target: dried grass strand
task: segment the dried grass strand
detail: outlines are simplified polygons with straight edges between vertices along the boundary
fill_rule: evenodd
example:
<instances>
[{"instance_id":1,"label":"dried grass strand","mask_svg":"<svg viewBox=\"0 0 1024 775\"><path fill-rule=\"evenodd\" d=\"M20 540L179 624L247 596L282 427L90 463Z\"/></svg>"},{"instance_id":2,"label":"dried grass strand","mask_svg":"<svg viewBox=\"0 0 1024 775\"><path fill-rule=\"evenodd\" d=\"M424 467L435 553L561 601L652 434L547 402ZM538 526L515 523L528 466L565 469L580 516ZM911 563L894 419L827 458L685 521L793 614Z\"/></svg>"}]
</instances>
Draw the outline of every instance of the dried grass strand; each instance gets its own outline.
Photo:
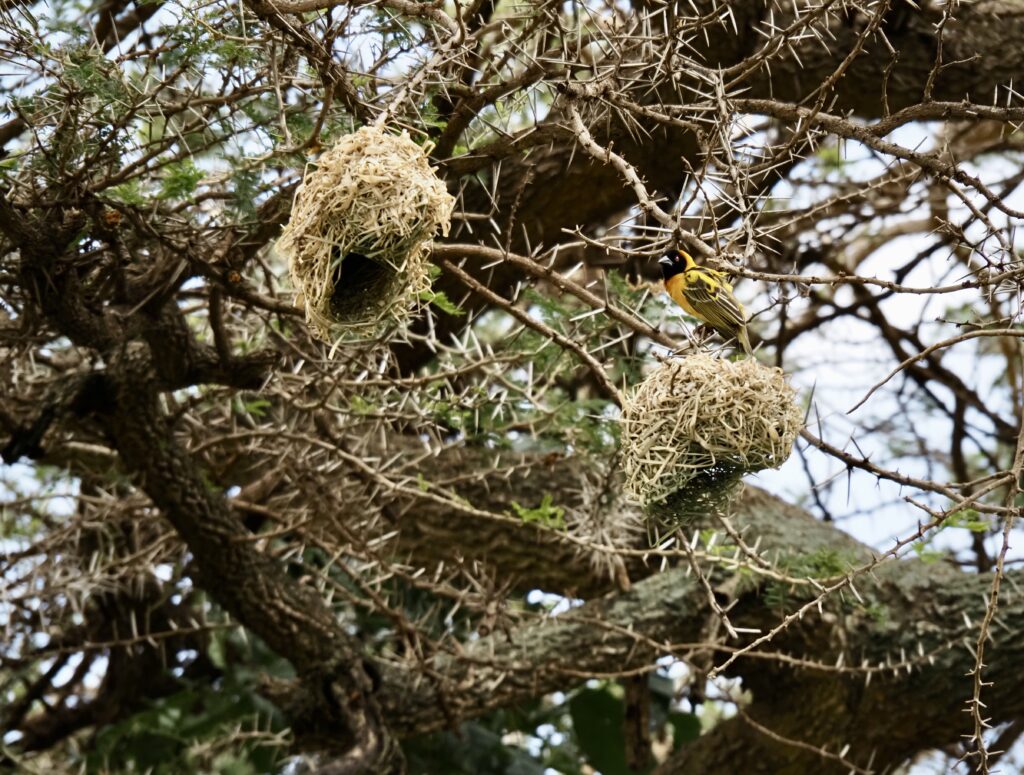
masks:
<instances>
[{"instance_id":1,"label":"dried grass strand","mask_svg":"<svg viewBox=\"0 0 1024 775\"><path fill-rule=\"evenodd\" d=\"M664 362L627 396L622 411L622 453L626 490L646 508L676 519L703 513L727 503L745 474L781 465L791 454L792 446L803 425L803 413L795 402L795 394L780 369L767 367L750 358L733 362L701 353Z\"/></svg>"}]
</instances>

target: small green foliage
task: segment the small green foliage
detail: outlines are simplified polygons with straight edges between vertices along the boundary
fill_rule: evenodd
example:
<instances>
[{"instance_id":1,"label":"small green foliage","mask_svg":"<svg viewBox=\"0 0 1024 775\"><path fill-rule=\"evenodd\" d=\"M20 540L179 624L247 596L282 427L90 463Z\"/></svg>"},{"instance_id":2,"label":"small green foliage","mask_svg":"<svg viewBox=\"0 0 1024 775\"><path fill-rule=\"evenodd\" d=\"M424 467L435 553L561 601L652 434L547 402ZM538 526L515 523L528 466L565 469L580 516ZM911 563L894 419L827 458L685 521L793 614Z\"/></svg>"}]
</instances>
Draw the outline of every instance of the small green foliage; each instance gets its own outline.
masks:
<instances>
[{"instance_id":1,"label":"small green foliage","mask_svg":"<svg viewBox=\"0 0 1024 775\"><path fill-rule=\"evenodd\" d=\"M460 396L454 399L440 392L437 398L426 403L430 418L434 423L450 432L456 432L464 434L468 437L476 436L482 433L480 408L486 400L486 390L477 386L471 386Z\"/></svg>"},{"instance_id":2,"label":"small green foliage","mask_svg":"<svg viewBox=\"0 0 1024 775\"><path fill-rule=\"evenodd\" d=\"M261 50L256 46L233 37L226 37L216 41L211 52L211 62L214 66L221 67L232 65L236 66L257 64L261 58ZM235 34L244 33L239 29Z\"/></svg>"},{"instance_id":3,"label":"small green foliage","mask_svg":"<svg viewBox=\"0 0 1024 775\"><path fill-rule=\"evenodd\" d=\"M952 514L943 521L942 527L956 527L963 528L976 533L982 533L986 532L991 528L991 524L986 520L981 518L977 510L968 508L959 511Z\"/></svg>"},{"instance_id":4,"label":"small green foliage","mask_svg":"<svg viewBox=\"0 0 1024 775\"><path fill-rule=\"evenodd\" d=\"M193 683L183 679L177 692L150 702L138 712L100 730L83 763L85 773L128 772L146 772L161 775L184 772L204 772L221 775L277 771L285 752L282 739L272 735L284 727L278 710L260 696L255 687L263 674L288 675L282 670L287 664L259 643L227 631L215 631L210 656L224 674L213 689L206 681ZM229 746L224 742L238 737L239 730L265 730L267 735L250 735ZM258 663L256 669L245 665L252 660Z\"/></svg>"},{"instance_id":5,"label":"small green foliage","mask_svg":"<svg viewBox=\"0 0 1024 775\"><path fill-rule=\"evenodd\" d=\"M506 428L530 425L533 442L537 445L554 443L595 454L610 454L618 445L618 408L586 377L586 368L574 354L552 344L547 337L528 327L522 327L502 313L492 310L474 320L473 333L480 342L501 353L522 353L522 364L529 363L529 368L510 368L503 376L507 393L514 397L519 392L530 399L496 402L493 393L487 395L475 417L481 425L475 433L490 432L493 443L502 444ZM589 351L599 352L610 336L622 336L617 324L605 314L596 314L573 297L543 295L527 287L516 301L525 302L528 313ZM607 375L613 383L627 383L640 374L642 357L629 353L624 357L610 357Z\"/></svg>"},{"instance_id":6,"label":"small green foliage","mask_svg":"<svg viewBox=\"0 0 1024 775\"><path fill-rule=\"evenodd\" d=\"M822 579L835 577L846 573L856 561L851 552L827 547L823 547L815 552L795 559L788 567L790 574L802 577Z\"/></svg>"},{"instance_id":7,"label":"small green foliage","mask_svg":"<svg viewBox=\"0 0 1024 775\"><path fill-rule=\"evenodd\" d=\"M826 172L837 172L841 173L845 171L847 162L843 156L841 147L837 144L831 144L822 147L817 154L822 166Z\"/></svg>"},{"instance_id":8,"label":"small green foliage","mask_svg":"<svg viewBox=\"0 0 1024 775\"><path fill-rule=\"evenodd\" d=\"M946 552L936 549L930 547L928 541L917 541L912 544L912 548L918 559L927 564L931 564L940 560L948 554Z\"/></svg>"},{"instance_id":9,"label":"small green foliage","mask_svg":"<svg viewBox=\"0 0 1024 775\"><path fill-rule=\"evenodd\" d=\"M231 189L232 197L229 201L229 209L240 219L252 217L256 211L255 203L259 192L260 177L256 171L242 167L233 166L233 171L231 175Z\"/></svg>"},{"instance_id":10,"label":"small green foliage","mask_svg":"<svg viewBox=\"0 0 1024 775\"><path fill-rule=\"evenodd\" d=\"M886 624L889 620L890 616L888 606L875 602L868 605L865 609L865 611L875 624L880 626Z\"/></svg>"},{"instance_id":11,"label":"small green foliage","mask_svg":"<svg viewBox=\"0 0 1024 775\"><path fill-rule=\"evenodd\" d=\"M197 25L183 24L178 24L171 27L164 28L169 44L161 54L160 63L168 67L174 67L207 53L214 47L215 41L209 36L203 34L203 29Z\"/></svg>"},{"instance_id":12,"label":"small green foliage","mask_svg":"<svg viewBox=\"0 0 1024 775\"><path fill-rule=\"evenodd\" d=\"M115 202L136 206L143 206L146 202L146 198L141 191L138 179L134 179L124 183L106 189L104 193L108 197Z\"/></svg>"},{"instance_id":13,"label":"small green foliage","mask_svg":"<svg viewBox=\"0 0 1024 775\"><path fill-rule=\"evenodd\" d=\"M425 303L432 304L447 314L458 317L465 315L465 311L451 300L444 291L436 291L431 288L420 293L419 298ZM440 268L435 265L430 265L428 268L428 275L432 285L442 273Z\"/></svg>"},{"instance_id":14,"label":"small green foliage","mask_svg":"<svg viewBox=\"0 0 1024 775\"><path fill-rule=\"evenodd\" d=\"M851 552L827 547L823 547L812 553L788 558L780 563L780 569L788 576L799 579L812 579L821 580L834 578L848 572L856 564L856 558ZM795 599L802 600L810 594L817 594L813 588L798 586L784 582L770 582L765 589L765 601L771 608L784 609Z\"/></svg>"},{"instance_id":15,"label":"small green foliage","mask_svg":"<svg viewBox=\"0 0 1024 775\"><path fill-rule=\"evenodd\" d=\"M161 190L159 194L159 199L184 199L193 193L205 174L202 170L200 170L190 158L181 162L169 165L164 172Z\"/></svg>"},{"instance_id":16,"label":"small green foliage","mask_svg":"<svg viewBox=\"0 0 1024 775\"><path fill-rule=\"evenodd\" d=\"M571 698L569 704L576 740L588 763L605 775L632 775L632 770L627 766L624 733L625 707L618 686L612 685L602 688L584 688Z\"/></svg>"},{"instance_id":17,"label":"small green foliage","mask_svg":"<svg viewBox=\"0 0 1024 775\"><path fill-rule=\"evenodd\" d=\"M240 399L236 399L235 406L235 410L237 414L246 414L257 419L262 419L266 414L268 408L272 406L271 401L264 399L256 399L249 401L243 401Z\"/></svg>"},{"instance_id":18,"label":"small green foliage","mask_svg":"<svg viewBox=\"0 0 1024 775\"><path fill-rule=\"evenodd\" d=\"M119 70L102 53L98 48L90 45L75 45L67 48L63 75L63 79L69 88L69 96L82 99L103 114L127 103L128 99L127 92L121 80Z\"/></svg>"},{"instance_id":19,"label":"small green foliage","mask_svg":"<svg viewBox=\"0 0 1024 775\"><path fill-rule=\"evenodd\" d=\"M436 291L432 289L428 289L419 294L420 300L426 303L432 304L445 313L452 316L459 317L466 315L465 311L452 301L449 298L444 291Z\"/></svg>"},{"instance_id":20,"label":"small green foliage","mask_svg":"<svg viewBox=\"0 0 1024 775\"><path fill-rule=\"evenodd\" d=\"M918 559L928 565L950 556L948 551L934 547L934 542L937 536L943 531L950 528L958 528L967 530L974 533L985 533L991 529L991 523L984 519L976 509L966 508L949 515L936 530L929 532L926 536L912 544L911 548Z\"/></svg>"},{"instance_id":21,"label":"small green foliage","mask_svg":"<svg viewBox=\"0 0 1024 775\"><path fill-rule=\"evenodd\" d=\"M314 128L315 124L309 114L301 111L291 111L285 114L285 122L292 136L293 142L298 143L304 142L311 134Z\"/></svg>"},{"instance_id":22,"label":"small green foliage","mask_svg":"<svg viewBox=\"0 0 1024 775\"><path fill-rule=\"evenodd\" d=\"M433 130L433 136L441 135L448 125L448 119L442 114L442 110L446 113L450 112L451 105L447 97L438 92L431 90L421 102L419 108L420 119L424 127Z\"/></svg>"},{"instance_id":23,"label":"small green foliage","mask_svg":"<svg viewBox=\"0 0 1024 775\"><path fill-rule=\"evenodd\" d=\"M544 495L540 505L535 508L525 508L515 501L512 502L512 507L519 518L525 523L538 523L545 527L558 530L565 529L566 525L564 520L565 508L553 505L553 499L550 493Z\"/></svg>"},{"instance_id":24,"label":"small green foliage","mask_svg":"<svg viewBox=\"0 0 1024 775\"><path fill-rule=\"evenodd\" d=\"M379 411L379 407L357 394L353 394L349 400L349 408L352 413L358 415L370 415Z\"/></svg>"}]
</instances>

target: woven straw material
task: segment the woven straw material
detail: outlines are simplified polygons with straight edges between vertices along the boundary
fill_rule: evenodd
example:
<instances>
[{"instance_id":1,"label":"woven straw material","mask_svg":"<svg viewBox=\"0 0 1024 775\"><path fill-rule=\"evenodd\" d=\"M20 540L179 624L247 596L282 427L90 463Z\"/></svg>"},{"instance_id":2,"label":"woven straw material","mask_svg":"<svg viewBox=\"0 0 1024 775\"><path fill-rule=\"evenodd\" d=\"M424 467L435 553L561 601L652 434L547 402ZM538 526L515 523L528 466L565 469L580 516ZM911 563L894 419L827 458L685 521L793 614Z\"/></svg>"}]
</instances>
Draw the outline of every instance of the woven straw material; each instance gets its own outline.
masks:
<instances>
[{"instance_id":1,"label":"woven straw material","mask_svg":"<svg viewBox=\"0 0 1024 775\"><path fill-rule=\"evenodd\" d=\"M626 490L652 513L673 522L708 512L727 503L745 474L781 465L790 456L794 441L803 426L803 413L795 402L795 391L786 383L782 370L763 366L752 357L734 362L703 354L695 354L663 363L626 397L621 419L621 446Z\"/></svg>"},{"instance_id":2,"label":"woven straw material","mask_svg":"<svg viewBox=\"0 0 1024 775\"><path fill-rule=\"evenodd\" d=\"M290 218L276 247L288 258L292 279L299 292L295 303L304 306L308 325L315 335L329 342L350 333L371 337L388 325L403 322L409 317L422 293L429 289L428 257L429 243L438 230L447 235L455 201L429 164L425 151L405 134L395 136L378 127L366 127L346 136L321 156L315 169L309 172L298 189Z\"/></svg>"}]
</instances>

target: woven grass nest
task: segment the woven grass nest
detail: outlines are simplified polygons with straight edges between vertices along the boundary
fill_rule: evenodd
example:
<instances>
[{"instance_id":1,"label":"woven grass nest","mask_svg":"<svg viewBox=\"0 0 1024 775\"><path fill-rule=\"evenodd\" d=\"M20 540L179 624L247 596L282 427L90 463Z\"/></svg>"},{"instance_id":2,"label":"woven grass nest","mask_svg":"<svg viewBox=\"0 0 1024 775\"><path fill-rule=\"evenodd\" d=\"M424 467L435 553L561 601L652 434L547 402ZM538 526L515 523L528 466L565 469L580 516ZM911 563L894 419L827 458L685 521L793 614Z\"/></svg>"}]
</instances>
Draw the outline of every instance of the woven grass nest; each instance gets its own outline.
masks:
<instances>
[{"instance_id":1,"label":"woven grass nest","mask_svg":"<svg viewBox=\"0 0 1024 775\"><path fill-rule=\"evenodd\" d=\"M626 491L644 505L652 516L672 525L686 522L727 504L745 474L780 466L790 456L794 441L803 426L803 413L795 402L795 394L780 369L765 367L752 358L732 362L704 354L696 354L663 363L628 395L622 410L621 439Z\"/></svg>"},{"instance_id":2,"label":"woven grass nest","mask_svg":"<svg viewBox=\"0 0 1024 775\"><path fill-rule=\"evenodd\" d=\"M387 324L405 321L430 282L427 263L429 243L438 230L447 235L455 201L429 164L425 151L405 134L395 135L372 125L345 136L321 156L315 169L307 173L297 192L291 215L278 243L278 250L289 260L291 276L299 292L296 303L305 308L307 324L316 336L329 342L347 333L373 335Z\"/></svg>"}]
</instances>

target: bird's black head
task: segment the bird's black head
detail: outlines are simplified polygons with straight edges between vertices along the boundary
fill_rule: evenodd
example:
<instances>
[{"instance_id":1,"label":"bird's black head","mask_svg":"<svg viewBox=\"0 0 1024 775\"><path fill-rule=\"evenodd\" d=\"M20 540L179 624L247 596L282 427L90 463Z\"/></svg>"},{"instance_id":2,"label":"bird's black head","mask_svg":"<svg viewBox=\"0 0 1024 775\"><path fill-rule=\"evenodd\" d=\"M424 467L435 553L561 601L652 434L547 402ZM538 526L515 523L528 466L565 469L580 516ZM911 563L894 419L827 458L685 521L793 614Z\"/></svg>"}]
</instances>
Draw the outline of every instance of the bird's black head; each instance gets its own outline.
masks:
<instances>
[{"instance_id":1,"label":"bird's black head","mask_svg":"<svg viewBox=\"0 0 1024 775\"><path fill-rule=\"evenodd\" d=\"M661 267L663 279L667 280L685 271L687 267L687 254L681 252L673 249L668 251L658 262Z\"/></svg>"}]
</instances>

